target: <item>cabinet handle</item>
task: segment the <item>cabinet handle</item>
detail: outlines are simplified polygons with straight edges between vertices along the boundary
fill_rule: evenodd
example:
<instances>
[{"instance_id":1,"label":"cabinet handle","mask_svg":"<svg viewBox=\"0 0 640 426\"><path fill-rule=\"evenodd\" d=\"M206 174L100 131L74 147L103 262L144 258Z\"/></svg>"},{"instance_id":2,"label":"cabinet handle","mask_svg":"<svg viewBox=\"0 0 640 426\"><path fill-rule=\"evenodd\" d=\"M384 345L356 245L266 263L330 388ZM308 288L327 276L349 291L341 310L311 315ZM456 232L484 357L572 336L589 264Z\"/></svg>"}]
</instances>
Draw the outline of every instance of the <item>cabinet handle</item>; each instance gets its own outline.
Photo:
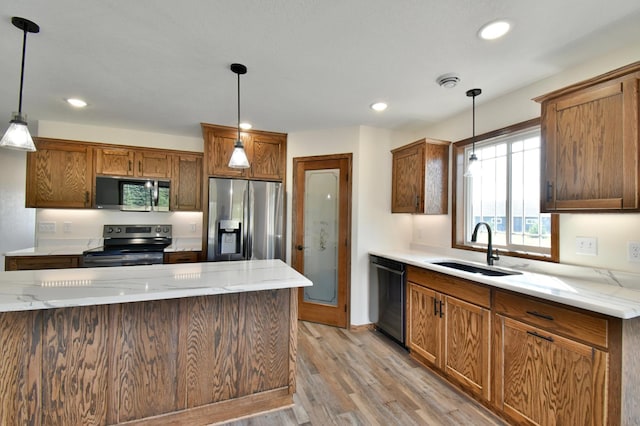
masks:
<instances>
[{"instance_id":1,"label":"cabinet handle","mask_svg":"<svg viewBox=\"0 0 640 426\"><path fill-rule=\"evenodd\" d=\"M89 202L89 192L87 191L85 191L85 195L84 199L85 207Z\"/></svg>"},{"instance_id":2,"label":"cabinet handle","mask_svg":"<svg viewBox=\"0 0 640 426\"><path fill-rule=\"evenodd\" d=\"M546 194L546 201L548 202L552 201L553 191L553 183L549 181L547 181Z\"/></svg>"},{"instance_id":3,"label":"cabinet handle","mask_svg":"<svg viewBox=\"0 0 640 426\"><path fill-rule=\"evenodd\" d=\"M417 211L419 208L419 195L416 195L415 198L415 207Z\"/></svg>"},{"instance_id":4,"label":"cabinet handle","mask_svg":"<svg viewBox=\"0 0 640 426\"><path fill-rule=\"evenodd\" d=\"M527 334L553 343L554 341L554 339L550 336L544 336L537 333L538 332L527 331Z\"/></svg>"},{"instance_id":5,"label":"cabinet handle","mask_svg":"<svg viewBox=\"0 0 640 426\"><path fill-rule=\"evenodd\" d=\"M138 168L139 173L142 173L141 161L139 161L138 164L139 167Z\"/></svg>"},{"instance_id":6,"label":"cabinet handle","mask_svg":"<svg viewBox=\"0 0 640 426\"><path fill-rule=\"evenodd\" d=\"M132 160L129 160L128 163L128 171L131 172L132 170Z\"/></svg>"},{"instance_id":7,"label":"cabinet handle","mask_svg":"<svg viewBox=\"0 0 640 426\"><path fill-rule=\"evenodd\" d=\"M179 207L178 200L178 196L176 193L175 198L175 207L177 208Z\"/></svg>"},{"instance_id":8,"label":"cabinet handle","mask_svg":"<svg viewBox=\"0 0 640 426\"><path fill-rule=\"evenodd\" d=\"M443 310L443 302L441 299L439 302L439 314L440 318L442 318L444 313Z\"/></svg>"},{"instance_id":9,"label":"cabinet handle","mask_svg":"<svg viewBox=\"0 0 640 426\"><path fill-rule=\"evenodd\" d=\"M433 301L434 303L434 316L438 315L438 307L436 298L434 297Z\"/></svg>"},{"instance_id":10,"label":"cabinet handle","mask_svg":"<svg viewBox=\"0 0 640 426\"><path fill-rule=\"evenodd\" d=\"M551 321L555 320L554 319L551 315L549 315L537 312L538 311L526 311L527 314L540 318Z\"/></svg>"}]
</instances>

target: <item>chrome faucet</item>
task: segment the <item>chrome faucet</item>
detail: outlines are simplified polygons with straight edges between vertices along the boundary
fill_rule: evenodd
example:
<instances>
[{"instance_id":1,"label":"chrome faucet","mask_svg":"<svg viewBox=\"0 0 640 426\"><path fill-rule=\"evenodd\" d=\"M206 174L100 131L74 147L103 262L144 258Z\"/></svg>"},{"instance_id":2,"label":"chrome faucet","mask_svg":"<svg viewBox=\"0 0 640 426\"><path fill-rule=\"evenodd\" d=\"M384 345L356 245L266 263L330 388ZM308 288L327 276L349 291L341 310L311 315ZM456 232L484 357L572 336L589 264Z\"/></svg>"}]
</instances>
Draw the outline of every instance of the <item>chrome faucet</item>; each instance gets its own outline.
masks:
<instances>
[{"instance_id":1,"label":"chrome faucet","mask_svg":"<svg viewBox=\"0 0 640 426\"><path fill-rule=\"evenodd\" d=\"M489 224L485 222L478 222L475 226L471 238L471 242L477 242L477 236L478 230L482 224L487 228L488 234L487 257L487 264L492 266L495 260L499 260L499 256L497 250L493 255L492 238L492 232L491 228Z\"/></svg>"}]
</instances>

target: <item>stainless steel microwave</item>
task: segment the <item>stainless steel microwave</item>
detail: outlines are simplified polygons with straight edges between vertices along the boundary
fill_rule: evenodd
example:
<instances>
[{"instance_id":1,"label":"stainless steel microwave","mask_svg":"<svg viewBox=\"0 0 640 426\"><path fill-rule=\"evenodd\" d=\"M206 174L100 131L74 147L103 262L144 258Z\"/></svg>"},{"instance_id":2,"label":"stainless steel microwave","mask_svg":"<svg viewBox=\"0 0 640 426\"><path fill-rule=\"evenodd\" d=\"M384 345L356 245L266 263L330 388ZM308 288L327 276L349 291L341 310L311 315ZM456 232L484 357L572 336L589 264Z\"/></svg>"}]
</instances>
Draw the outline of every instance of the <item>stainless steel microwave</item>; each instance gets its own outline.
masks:
<instances>
[{"instance_id":1,"label":"stainless steel microwave","mask_svg":"<svg viewBox=\"0 0 640 426\"><path fill-rule=\"evenodd\" d=\"M169 211L170 189L170 181L166 180L131 178L123 177L96 176L95 199L95 203L94 208L103 209L111 209L125 211L156 211L165 212Z\"/></svg>"}]
</instances>

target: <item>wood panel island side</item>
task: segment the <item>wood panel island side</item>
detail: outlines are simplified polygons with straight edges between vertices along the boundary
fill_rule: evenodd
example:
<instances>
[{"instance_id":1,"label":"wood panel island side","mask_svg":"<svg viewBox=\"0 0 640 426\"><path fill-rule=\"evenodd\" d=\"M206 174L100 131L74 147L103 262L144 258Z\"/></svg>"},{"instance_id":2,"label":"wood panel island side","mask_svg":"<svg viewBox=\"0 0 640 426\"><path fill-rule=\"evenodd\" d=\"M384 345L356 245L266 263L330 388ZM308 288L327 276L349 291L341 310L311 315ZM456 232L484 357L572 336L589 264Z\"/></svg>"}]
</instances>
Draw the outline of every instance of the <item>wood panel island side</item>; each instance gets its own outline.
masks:
<instances>
[{"instance_id":1,"label":"wood panel island side","mask_svg":"<svg viewBox=\"0 0 640 426\"><path fill-rule=\"evenodd\" d=\"M295 384L297 337L297 288L311 285L310 281L279 260L6 272L0 273L0 424L62 425L153 424L209 424L293 404Z\"/></svg>"}]
</instances>

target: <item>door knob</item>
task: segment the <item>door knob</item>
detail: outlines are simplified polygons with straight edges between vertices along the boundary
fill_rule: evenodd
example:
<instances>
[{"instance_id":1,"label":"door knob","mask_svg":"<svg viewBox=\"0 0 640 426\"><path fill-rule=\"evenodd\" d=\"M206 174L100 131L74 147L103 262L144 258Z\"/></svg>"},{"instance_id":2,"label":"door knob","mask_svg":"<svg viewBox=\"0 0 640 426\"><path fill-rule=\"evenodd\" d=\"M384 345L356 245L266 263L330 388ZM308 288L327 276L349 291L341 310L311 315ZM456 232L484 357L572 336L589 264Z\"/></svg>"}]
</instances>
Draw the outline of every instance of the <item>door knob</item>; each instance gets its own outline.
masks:
<instances>
[{"instance_id":1,"label":"door knob","mask_svg":"<svg viewBox=\"0 0 640 426\"><path fill-rule=\"evenodd\" d=\"M302 251L304 248L305 247L301 245L297 245L296 248L298 251Z\"/></svg>"}]
</instances>

